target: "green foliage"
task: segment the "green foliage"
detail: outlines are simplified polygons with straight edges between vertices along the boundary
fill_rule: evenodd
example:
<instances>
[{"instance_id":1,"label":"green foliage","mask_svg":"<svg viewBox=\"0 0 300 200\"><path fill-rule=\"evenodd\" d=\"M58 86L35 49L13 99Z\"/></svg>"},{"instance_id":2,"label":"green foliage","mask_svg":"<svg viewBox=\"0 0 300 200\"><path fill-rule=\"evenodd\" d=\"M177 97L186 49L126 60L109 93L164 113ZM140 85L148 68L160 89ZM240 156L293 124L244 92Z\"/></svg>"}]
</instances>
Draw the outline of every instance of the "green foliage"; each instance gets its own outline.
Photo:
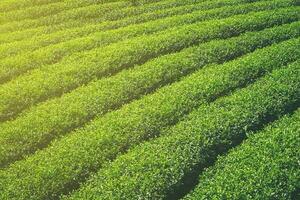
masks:
<instances>
[{"instance_id":1,"label":"green foliage","mask_svg":"<svg viewBox=\"0 0 300 200\"><path fill-rule=\"evenodd\" d=\"M139 4L139 0L130 0L130 2L133 6L137 6Z\"/></svg>"},{"instance_id":2,"label":"green foliage","mask_svg":"<svg viewBox=\"0 0 300 200\"><path fill-rule=\"evenodd\" d=\"M155 21L144 24L130 26L120 29L104 32L96 33L90 36L77 39L60 43L56 45L51 45L45 48L36 50L36 51L23 54L14 57L10 57L1 61L0 76L0 83L11 79L30 70L44 67L44 65L57 63L64 57L81 51L93 49L90 54L94 53L95 54L100 51L112 51L112 48L116 48L116 44L108 50L101 48L115 42L128 39L144 34L143 38L137 39L140 44L144 40L149 40L157 35L148 36L148 34L171 28L161 33L170 32L175 33L180 25L186 25L199 21L198 26L201 21L216 18L220 18L237 14L246 13L254 10L269 9L272 7L284 7L290 4L285 3L279 5L272 3L268 3L264 5L263 4L242 6L237 8L226 8L223 10L213 10L205 13L199 12L181 17L182 16L164 19L160 21ZM85 52L82 57L76 59L89 60ZM66 57L64 60L74 59L74 56L70 58ZM169 33L169 37L175 37L174 34ZM130 44L122 44L126 46L126 50ZM76 54L75 58L81 56L80 54ZM114 50L115 54L118 52ZM65 66L65 63L61 64Z\"/></svg>"},{"instance_id":3,"label":"green foliage","mask_svg":"<svg viewBox=\"0 0 300 200\"><path fill-rule=\"evenodd\" d=\"M0 200L82 199L178 199L187 194L186 199L297 199L299 195L300 120L300 9L298 0L109 0L1 0L0 5ZM297 110L293 116L278 119ZM262 128L270 123L269 128Z\"/></svg>"},{"instance_id":4,"label":"green foliage","mask_svg":"<svg viewBox=\"0 0 300 200\"><path fill-rule=\"evenodd\" d=\"M282 43L258 50L253 53L239 59L220 65L215 65L204 68L176 83L159 90L153 94L142 98L91 122L85 127L55 142L49 147L24 160L15 163L5 170L0 171L0 188L3 198L17 197L19 199L42 199L46 197L54 197L71 190L102 166L106 162L114 158L119 154L147 139L155 137L165 128L177 122L194 109L203 103L210 102L222 95L228 93L253 81L267 73L298 58L299 52L300 39L293 39ZM198 55L208 55L207 60L214 59L214 55L229 55L224 53L214 54L220 52L224 52L245 47L241 45L252 37L250 32L248 38L242 37L235 40L225 48L227 42L215 43L215 48L208 49L201 46L197 49L191 49L186 52L190 57L173 56L173 59L165 59L163 63L170 62L171 66L178 64L196 65L205 58ZM292 79L287 82L295 87L281 88L288 93L278 99L277 95L284 94L279 91L275 92L276 86L272 87L267 84L257 92L270 87L270 92L275 93L265 99L264 93L254 96L248 95L249 98L261 97L256 100L260 102L261 98L269 105L270 111L278 113L283 104L290 104L295 98L287 94L294 94L297 85ZM8 149L15 149L8 154L0 156L2 158L21 152L23 147L1 142L1 153ZM32 145L38 132L29 136L21 133L8 141L13 141L23 137L21 141L25 141ZM262 32L257 34L253 32L252 40L261 43L258 39ZM219 109L216 105L216 109L210 116L215 116ZM271 29L264 34L269 35L273 30ZM28 144L26 152L32 148ZM49 117L48 122L55 117ZM49 135L40 137L44 139ZM259 85L266 83L262 81ZM241 108L240 112L246 110ZM270 61L270 57L275 58ZM262 107L264 112L266 107ZM59 117L58 121L63 120ZM75 120L70 119L66 122Z\"/></svg>"},{"instance_id":5,"label":"green foliage","mask_svg":"<svg viewBox=\"0 0 300 200\"><path fill-rule=\"evenodd\" d=\"M39 49L33 52L28 52L14 57L10 57L1 61L0 76L0 84L11 79L32 69L38 68L42 68L44 65L57 63L64 57L78 52L91 49L96 48L92 53L96 51L106 51L98 48L100 48L114 42L122 40L129 39L140 34L147 34L154 33L169 27L169 28L183 24L187 24L192 23L190 19L191 16L187 16L183 18L177 17L160 21L156 24L155 22L150 22L146 24L136 25L126 27L122 29L112 30L112 31L96 33L90 36L76 39L69 41L63 42L56 45L52 45L42 49ZM75 56L76 57L80 57L80 54ZM200 15L203 17L204 15L201 13ZM212 17L215 16L212 12ZM209 16L205 17L209 19ZM81 55L85 57L85 54ZM84 60L89 58L85 58Z\"/></svg>"},{"instance_id":6,"label":"green foliage","mask_svg":"<svg viewBox=\"0 0 300 200\"><path fill-rule=\"evenodd\" d=\"M205 44L196 49L193 48L182 53L182 56L176 55L167 56L161 60L154 61L140 67L140 70L125 71L117 76L91 83L89 86L80 88L69 94L67 94L61 98L55 99L32 108L13 121L6 122L1 125L0 142L3 149L0 159L3 164L17 159L23 155L34 151L42 145L48 143L53 139L85 123L96 116L102 115L112 109L118 108L123 104L146 93L147 93L158 87L174 80L185 74L211 62L221 62L239 55L248 52L257 47L267 45L273 41L277 41L298 35L297 22L292 27L290 34L281 28L273 35L266 31L266 34L254 37L256 41L251 40L252 35L246 36L251 42L246 43L238 39L229 40L229 43L223 42L218 42L210 44ZM294 59L299 51L293 49L289 58L284 59ZM242 42L244 46L236 47L236 45L231 46L236 42ZM194 54L199 52L202 47L203 54ZM5 150L6 145L12 146ZM201 58L208 60L204 62ZM210 53L212 47L213 52ZM218 58L214 58L217 54ZM219 55L221 60L218 60ZM180 65L175 64L180 63Z\"/></svg>"},{"instance_id":7,"label":"green foliage","mask_svg":"<svg viewBox=\"0 0 300 200\"><path fill-rule=\"evenodd\" d=\"M76 54L53 66L45 66L4 85L0 87L0 91L2 95L0 102L0 120L4 120L14 116L27 107L51 97L58 96L82 85L88 83L92 80L113 74L121 70L146 61L161 55L181 50L181 49L217 38L226 38L234 36L247 31L259 30L268 27L297 20L300 16L298 15L300 8L284 8L284 9L273 11L266 11L244 15L240 15L218 20L214 20L176 27L151 35L145 35L135 38L118 42L102 48L100 47L87 52ZM105 45L114 40L120 40L124 37L129 37L140 34L146 30L153 30L153 27L164 27L159 26L155 23L150 23L149 26L142 27L138 26L134 30L133 26L121 31L117 30L113 32L106 32L99 34L96 40L92 38L61 44L61 48L49 47L54 51L40 51L36 54L30 55L29 58L38 57L39 62L55 60L62 54L67 53L72 53L72 49L81 48L85 49L83 42L87 46L94 46L95 42L98 46ZM246 13L253 10L271 8L267 3L264 8L260 3L258 6L240 6L236 9L227 8L227 12L208 13L207 18L214 17L216 13L221 16L232 15L236 13ZM21 67L17 65L22 59L14 57L14 62L9 64L6 70L10 73L17 74L12 68L16 67L18 71L24 71L37 65L32 63L32 59L28 59L24 58L26 65ZM177 19L168 23L178 24ZM185 18L183 21L189 21L190 18ZM200 16L205 19L206 14Z\"/></svg>"},{"instance_id":8,"label":"green foliage","mask_svg":"<svg viewBox=\"0 0 300 200\"><path fill-rule=\"evenodd\" d=\"M229 9L234 10L239 10L233 7L229 8L212 10L205 13L201 13L205 10L212 9L244 2L246 0L215 0L213 1L208 1L190 5L191 4L161 10L159 6L154 7L153 5L148 8L150 11L149 13L145 6L136 8L137 13L143 12L142 14L131 16L133 17L126 17L116 21L108 21L100 23L84 25L83 27L66 29L52 34L42 34L33 38L29 39L27 33L25 36L27 39L16 42L4 44L0 45L0 58L17 55L21 53L32 51L43 47L81 37L86 36L91 39L94 38L94 45L87 43L90 45L85 45L87 38L81 38L81 46L89 46L84 49L87 50L93 48L100 42L98 38L102 38L98 32L129 26L122 31L118 31L119 35L118 40L122 35L124 39L129 29L136 29L140 26L140 30L143 34L156 32L174 26L184 25L184 23L191 23L199 21L203 21L208 19L209 14L219 18L226 15L227 12L223 14L222 13ZM273 6L277 3L271 2L263 2L247 6L257 6L257 8L262 9L261 7ZM277 4L280 4L282 7L291 5L291 1L283 0L278 0ZM16 34L12 34L1 37L0 41L6 38L16 38ZM68 43L64 43L54 48L62 48L63 45L68 46ZM173 18L162 20L159 18L164 18L174 16ZM133 24L139 24L143 22L149 22L136 26ZM149 27L150 24L156 24L156 26ZM37 34L37 30L33 29L34 33ZM173 22L177 19L177 24ZM246 6L241 6L242 9ZM177 15L184 15L182 16L175 16ZM73 42L79 41L78 39ZM69 54L74 51L73 49ZM31 59L33 58L26 55ZM82 50L82 47L78 50Z\"/></svg>"},{"instance_id":9,"label":"green foliage","mask_svg":"<svg viewBox=\"0 0 300 200\"><path fill-rule=\"evenodd\" d=\"M20 23L20 21L28 19L35 19L47 16L52 16L56 14L81 7L90 6L94 4L99 4L104 5L102 4L103 0L69 0L67 1L52 1L46 4L44 4L37 6L31 6L35 4L32 1L27 3L29 3L29 6L27 7L24 5L22 6L23 8L8 10L5 12L1 12L0 15L0 24L3 24L11 22ZM109 0L105 3L111 2L115 2L117 0ZM16 5L18 3L16 2L11 1L11 6L12 4ZM1 8L1 2L0 4L0 11L2 7L3 9L3 3ZM124 3L123 6L124 8Z\"/></svg>"},{"instance_id":10,"label":"green foliage","mask_svg":"<svg viewBox=\"0 0 300 200\"><path fill-rule=\"evenodd\" d=\"M107 165L96 174L78 191L66 199L166 199L170 194L178 192L177 188L188 173L197 168L203 168L220 153L233 146L245 137L246 131L256 130L266 122L283 114L296 104L299 104L300 89L300 67L299 62L288 67L284 67L274 72L265 78L244 89L239 90L231 96L219 99L215 102L211 104L206 104L190 114L187 119L177 124L165 132L163 136L149 142L144 143L126 154L118 158L112 163Z\"/></svg>"},{"instance_id":11,"label":"green foliage","mask_svg":"<svg viewBox=\"0 0 300 200\"><path fill-rule=\"evenodd\" d=\"M59 2L62 0L5 0L0 2L0 12L4 12L13 11L26 8L35 6L39 6L46 5L52 3Z\"/></svg>"},{"instance_id":12,"label":"green foliage","mask_svg":"<svg viewBox=\"0 0 300 200\"><path fill-rule=\"evenodd\" d=\"M107 4L102 5L92 4L91 6L81 7L68 10L63 11L65 12L60 12L54 15L51 15L43 17L31 19L26 19L19 21L13 21L9 23L1 24L0 27L0 32L1 34L6 33L23 30L26 29L33 28L45 25L49 26L54 25L54 26L62 22L66 22L71 21L76 24L78 22L83 21L86 17L86 20L98 16L99 21L104 20L103 17L105 17L107 12L113 11L115 9L119 9L117 8L122 7L122 3L121 5L115 4ZM124 8L126 4L123 3Z\"/></svg>"},{"instance_id":13,"label":"green foliage","mask_svg":"<svg viewBox=\"0 0 300 200\"><path fill-rule=\"evenodd\" d=\"M25 40L49 36L50 37L49 33L60 34L55 32L59 31L62 35L64 31L68 32L61 37L66 37L70 31L75 35L78 31L82 35L78 35L78 37L99 31L120 28L129 25L157 19L157 18L170 16L178 14L182 14L194 11L205 7L210 2L201 2L196 4L192 4L189 0L179 2L175 0L170 0L147 5L147 4L141 7L130 8L132 7L122 9L122 15L120 15L120 12L114 13L117 16L114 21L104 21L99 23L97 18L102 17L97 15L95 17L88 20L77 22L79 21L73 20L49 26L45 25L34 28L26 29L19 31L12 32L9 34L0 34L0 43L5 43L22 40ZM217 1L222 5L222 0L213 0ZM56 40L60 39L64 40L57 35ZM104 14L112 14L110 11ZM231 0L226 0L225 3L230 1Z\"/></svg>"},{"instance_id":14,"label":"green foliage","mask_svg":"<svg viewBox=\"0 0 300 200\"><path fill-rule=\"evenodd\" d=\"M299 183L300 171L299 167L300 149L300 109L294 114L289 117L285 117L277 122L268 127L260 133L250 136L242 145L231 151L225 156L220 157L215 165L207 170L200 176L198 185L194 192L188 195L185 199L237 199L292 199L297 189L299 189ZM295 68L299 70L300 61Z\"/></svg>"},{"instance_id":15,"label":"green foliage","mask_svg":"<svg viewBox=\"0 0 300 200\"><path fill-rule=\"evenodd\" d=\"M128 2L120 1L116 3L98 4L91 4L90 6L80 7L76 8L52 15L43 17L36 19L31 19L13 22L0 25L0 33L7 33L26 29L33 28L45 25L54 27L62 22L69 22L69 27L80 26L92 21L96 22L100 22L110 20L116 20L122 17L124 17L139 14L136 12L136 7L128 7ZM186 4L186 2L190 2L194 0L184 0L177 2L177 4L175 0L169 0L160 2L159 0L149 0L146 2L150 3L150 9L147 7L147 3L144 7L144 12L150 11L152 7L158 7L162 9L178 5ZM151 2L158 2L154 5L151 5ZM137 9L141 13L143 9ZM125 10L121 10L120 8L125 8ZM76 0L80 3L81 1Z\"/></svg>"}]
</instances>

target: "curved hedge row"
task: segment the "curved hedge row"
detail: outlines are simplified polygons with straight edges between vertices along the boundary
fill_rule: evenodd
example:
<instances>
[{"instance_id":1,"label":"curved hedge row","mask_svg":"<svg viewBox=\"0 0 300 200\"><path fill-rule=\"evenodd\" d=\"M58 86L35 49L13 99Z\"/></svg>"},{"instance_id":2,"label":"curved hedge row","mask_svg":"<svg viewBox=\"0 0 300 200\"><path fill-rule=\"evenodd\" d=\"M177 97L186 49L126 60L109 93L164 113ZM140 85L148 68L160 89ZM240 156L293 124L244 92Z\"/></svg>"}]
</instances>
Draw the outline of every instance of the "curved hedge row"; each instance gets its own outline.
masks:
<instances>
[{"instance_id":1,"label":"curved hedge row","mask_svg":"<svg viewBox=\"0 0 300 200\"><path fill-rule=\"evenodd\" d=\"M112 109L116 109L123 104L141 96L167 83L171 82L192 71L206 64L213 62L222 62L236 57L242 54L252 51L256 48L265 46L273 42L278 42L285 39L299 35L299 23L293 23L290 28L290 32L286 26L279 28L275 31L271 29L264 32L260 32L259 36L254 33L250 33L240 38L234 38L227 41L217 41L186 50L181 53L163 57L131 70L123 72L114 77L109 78L97 81L85 87L80 88L72 93L45 103L33 108L13 121L8 122L1 124L0 142L2 146L8 145L12 146L2 153L2 159L6 162L10 160L6 154L14 160L24 153L33 151L41 145L49 142L51 138L56 137L85 123L92 118L98 115L102 115ZM289 59L293 59L299 52L293 49ZM26 140L25 145L15 145L20 140ZM237 48L236 44L242 43L244 45ZM22 148L24 149L20 152L15 148ZM6 151L11 148L14 153ZM242 42L247 38L248 42Z\"/></svg>"},{"instance_id":2,"label":"curved hedge row","mask_svg":"<svg viewBox=\"0 0 300 200\"><path fill-rule=\"evenodd\" d=\"M238 16L221 20L209 21L185 26L164 31L158 34L143 36L110 45L105 48L100 48L95 50L70 57L66 61L50 67L48 66L34 71L27 76L23 76L1 87L2 98L0 100L0 120L5 120L15 115L24 109L36 103L51 97L60 95L89 82L94 79L102 77L114 73L138 63L142 63L151 58L164 54L180 50L191 45L211 40L218 37L225 38L233 36L249 30L258 30L262 28L295 20L300 17L299 14L300 8L295 9L287 9L250 14Z\"/></svg>"},{"instance_id":3,"label":"curved hedge row","mask_svg":"<svg viewBox=\"0 0 300 200\"><path fill-rule=\"evenodd\" d=\"M14 10L6 12L1 12L0 15L0 24L3 24L8 23L14 21L20 21L24 19L34 19L40 17L47 16L52 14L56 14L63 11L68 9L68 8L65 3L66 2L55 2L51 3L37 6L26 7L22 9L18 10Z\"/></svg>"},{"instance_id":4,"label":"curved hedge row","mask_svg":"<svg viewBox=\"0 0 300 200\"><path fill-rule=\"evenodd\" d=\"M125 17L114 21L105 21L100 23L96 22L89 22L85 25L77 27L70 26L68 23L63 23L50 28L47 26L42 26L35 28L28 29L21 31L13 32L9 34L0 34L0 43L8 43L16 41L25 40L33 39L33 35L39 41L44 39L47 44L48 40L52 41L52 36L54 43L56 39L59 42L64 40L64 38L68 39L85 36L95 32L100 31L115 29L127 26L131 24L136 24L170 16L185 14L198 10L205 9L214 8L224 6L231 2L236 0L213 0L211 1L206 1L194 4L190 4L155 10L140 14L129 17ZM245 0L242 2L246 2L249 0ZM73 23L71 21L71 26Z\"/></svg>"},{"instance_id":5,"label":"curved hedge row","mask_svg":"<svg viewBox=\"0 0 300 200\"><path fill-rule=\"evenodd\" d=\"M86 127L55 142L49 147L24 160L19 161L0 171L0 187L2 198L15 196L19 199L40 199L53 197L69 191L98 169L107 161L113 159L120 153L148 138L155 137L163 128L175 123L192 110L203 103L212 101L222 95L251 82L266 73L299 57L300 39L293 39L283 43L259 50L240 59L221 65L216 65L205 68L175 84L161 89L155 93L125 106L117 111L109 113L103 117L93 121ZM280 103L287 104L292 100L288 97L286 101L278 101L278 107L270 111L278 111ZM1 152L7 151L7 145L0 143ZM240 42L232 45L240 48L245 40L240 40ZM266 102L271 104L277 97L275 91L273 100ZM292 89L288 87L288 94L293 93ZM15 149L11 153L20 152L20 149ZM173 61L180 64L181 58ZM289 84L294 84L291 76ZM28 136L29 142L35 139ZM22 142L27 145L26 137ZM17 137L24 136L21 132ZM201 56L197 63L201 63ZM182 63L190 59L185 58ZM224 50L230 53L230 49ZM270 61L270 57L275 58ZM11 141L16 141L13 137ZM18 147L15 145L10 148ZM1 154L0 158L5 157Z\"/></svg>"},{"instance_id":6,"label":"curved hedge row","mask_svg":"<svg viewBox=\"0 0 300 200\"><path fill-rule=\"evenodd\" d=\"M299 167L300 149L300 109L293 115L279 120L258 134L252 135L240 146L232 150L228 155L221 157L215 165L204 172L199 179L200 183L195 190L185 198L190 200L195 199L230 199L234 200L245 199L296 199L294 195L299 186L300 171ZM300 62L298 62L298 69L299 71Z\"/></svg>"},{"instance_id":7,"label":"curved hedge row","mask_svg":"<svg viewBox=\"0 0 300 200\"><path fill-rule=\"evenodd\" d=\"M57 32L54 34L46 34L27 40L4 44L0 45L0 58L10 57L22 53L42 48L42 47L63 42L76 38L87 36L91 41L94 40L96 44L90 44L86 37L75 41L82 41L82 45L88 46L85 48L82 47L78 49L84 49L87 50L96 47L99 42L99 38L103 38L103 34L98 32L122 27L131 26L124 29L119 29L113 33L117 32L120 34L115 40L116 42L121 35L124 39L130 30L131 29L137 29L143 34L156 32L174 26L178 26L187 23L198 22L194 20L204 21L207 17L203 11L206 10L245 2L245 0L216 0L197 4L172 8L167 10L165 9L143 14L112 22L102 23L95 25L89 25L74 29L69 29ZM278 0L279 3L284 4L292 5L292 0ZM177 15L182 14L184 16L176 16L172 18L160 19L168 16ZM148 27L150 24L154 24L156 21L157 26ZM64 56L67 53L60 53L60 57ZM75 52L72 48L68 54ZM195 16L204 16L203 19ZM261 2L262 6L264 6L265 2ZM62 48L62 46L56 46L56 48ZM174 23L177 18L178 24ZM188 13L194 11L198 11L190 14ZM156 20L153 22L148 22L152 20ZM140 23L144 22L143 24L135 25ZM211 15L215 12L211 11ZM276 4L276 1L271 3ZM216 13L219 10L215 10ZM134 34L138 36L138 33Z\"/></svg>"},{"instance_id":8,"label":"curved hedge row","mask_svg":"<svg viewBox=\"0 0 300 200\"><path fill-rule=\"evenodd\" d=\"M125 40L137 36L145 34L142 38L151 37L155 37L158 35L147 36L150 34L164 30L163 34L171 31L173 34L178 29L183 31L184 27L179 27L180 25L188 25L196 22L199 20L198 24L203 21L201 18L208 19L227 17L234 15L236 13L238 14L252 11L252 9L260 9L255 6L248 6L240 7L237 9L228 8L223 10L214 10L203 13L202 12L189 15L163 19L159 21L153 21L143 24L134 25L115 30L97 33L91 36L72 40L54 45L52 45L42 49L1 60L0 79L0 83L7 81L31 69L39 68L44 65L53 64L59 62L63 58L74 53L92 49L95 51L100 51L100 49L109 44L117 42L120 40ZM277 7L278 4L270 4L261 7L267 9ZM146 39L137 39L139 44ZM224 12L220 17L215 14L221 13ZM127 45L126 43L124 48L128 49ZM76 53L75 57L81 56ZM89 60L86 57L82 60ZM116 49L120 47L112 47ZM106 52L110 50L102 50ZM278 7L281 7L280 3ZM106 57L110 57L107 54ZM285 4L281 6L286 6ZM170 37L175 37L170 35Z\"/></svg>"},{"instance_id":9,"label":"curved hedge row","mask_svg":"<svg viewBox=\"0 0 300 200\"><path fill-rule=\"evenodd\" d=\"M64 0L33 0L35 1L29 0L4 0L0 2L0 11L2 12L6 12L14 10L23 9L28 7L37 6L46 5L51 3L60 2Z\"/></svg>"},{"instance_id":10,"label":"curved hedge row","mask_svg":"<svg viewBox=\"0 0 300 200\"><path fill-rule=\"evenodd\" d=\"M204 105L190 114L186 120L177 124L173 127L165 132L166 135L141 145L107 165L95 175L92 178L89 182L67 199L161 199L173 199L172 196L176 196L183 181L193 170L207 166L219 153L223 152L245 138L246 131L256 130L271 119L282 115L296 104L300 104L300 66L298 62L297 64L278 70L265 78L246 88L238 91L231 96L222 98L211 104Z\"/></svg>"},{"instance_id":11,"label":"curved hedge row","mask_svg":"<svg viewBox=\"0 0 300 200\"><path fill-rule=\"evenodd\" d=\"M9 22L20 21L30 19L37 19L37 18L49 16L57 14L62 12L63 11L71 10L79 7L90 6L88 5L98 4L105 5L100 3L104 2L101 0L79 0L81 1L75 0L66 0L68 1L52 2L48 3L50 4L45 4L43 5L26 7L22 9L9 11L10 12L1 12L0 15L0 24L11 23ZM123 7L128 6L128 2L118 2L118 9ZM106 1L109 2L115 2L113 1Z\"/></svg>"},{"instance_id":12,"label":"curved hedge row","mask_svg":"<svg viewBox=\"0 0 300 200\"><path fill-rule=\"evenodd\" d=\"M75 26L84 25L90 20L94 21L95 17L97 22L109 20L114 20L119 19L126 16L131 16L136 15L147 12L153 11L153 9L160 9L169 8L175 6L185 5L188 3L194 3L194 0L184 0L180 1L170 0L161 1L157 0L146 0L142 2L147 2L151 5L136 6L140 8L137 10L135 6L125 7L129 5L124 2L122 3L121 7L124 7L124 9L119 9L119 3L103 4L92 5L84 7L74 9L59 13L55 15L43 17L38 19L29 20L25 20L18 22L13 22L1 25L0 26L0 33L7 33L41 26L45 25L50 26L63 22L73 21L76 24L70 24L71 27ZM150 2L157 2L153 4ZM204 1L206 0L199 0Z\"/></svg>"},{"instance_id":13,"label":"curved hedge row","mask_svg":"<svg viewBox=\"0 0 300 200\"><path fill-rule=\"evenodd\" d=\"M7 23L1 24L0 27L0 33L4 33L8 34L11 32L18 31L30 28L37 27L45 25L49 26L58 24L62 22L75 21L79 22L86 18L87 20L94 17L98 16L99 21L104 20L104 17L109 16L117 10L119 10L119 7L123 8L122 7L122 6L126 8L126 3L123 3L123 5L121 5L114 3L110 3L112 4L93 4L88 6L80 7L64 11L53 15L42 17L35 19L25 19L21 21L14 21ZM110 14L105 14L108 13Z\"/></svg>"}]
</instances>

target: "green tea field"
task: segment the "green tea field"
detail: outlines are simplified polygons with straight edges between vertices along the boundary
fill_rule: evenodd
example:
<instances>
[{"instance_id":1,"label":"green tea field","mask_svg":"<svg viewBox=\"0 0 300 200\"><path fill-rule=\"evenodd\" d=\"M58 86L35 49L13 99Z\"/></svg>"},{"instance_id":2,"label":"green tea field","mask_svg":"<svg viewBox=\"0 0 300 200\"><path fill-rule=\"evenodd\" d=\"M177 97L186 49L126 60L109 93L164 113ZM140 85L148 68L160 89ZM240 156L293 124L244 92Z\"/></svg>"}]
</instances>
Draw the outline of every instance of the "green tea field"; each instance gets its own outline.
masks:
<instances>
[{"instance_id":1,"label":"green tea field","mask_svg":"<svg viewBox=\"0 0 300 200\"><path fill-rule=\"evenodd\" d=\"M300 0L0 0L0 200L189 200L300 200Z\"/></svg>"}]
</instances>

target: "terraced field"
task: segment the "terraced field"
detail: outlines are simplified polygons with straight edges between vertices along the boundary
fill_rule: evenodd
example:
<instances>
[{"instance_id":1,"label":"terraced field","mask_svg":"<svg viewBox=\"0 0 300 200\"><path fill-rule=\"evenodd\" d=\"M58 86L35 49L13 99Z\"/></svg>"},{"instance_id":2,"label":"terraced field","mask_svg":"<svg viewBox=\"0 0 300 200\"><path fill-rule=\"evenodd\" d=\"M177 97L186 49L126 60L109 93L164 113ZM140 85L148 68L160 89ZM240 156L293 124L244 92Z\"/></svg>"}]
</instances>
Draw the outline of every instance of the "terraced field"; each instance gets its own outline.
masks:
<instances>
[{"instance_id":1,"label":"terraced field","mask_svg":"<svg viewBox=\"0 0 300 200\"><path fill-rule=\"evenodd\" d=\"M181 199L185 200L260 199L300 199L300 6L299 0L2 0L0 4L0 200L87 199L112 200Z\"/></svg>"}]
</instances>

